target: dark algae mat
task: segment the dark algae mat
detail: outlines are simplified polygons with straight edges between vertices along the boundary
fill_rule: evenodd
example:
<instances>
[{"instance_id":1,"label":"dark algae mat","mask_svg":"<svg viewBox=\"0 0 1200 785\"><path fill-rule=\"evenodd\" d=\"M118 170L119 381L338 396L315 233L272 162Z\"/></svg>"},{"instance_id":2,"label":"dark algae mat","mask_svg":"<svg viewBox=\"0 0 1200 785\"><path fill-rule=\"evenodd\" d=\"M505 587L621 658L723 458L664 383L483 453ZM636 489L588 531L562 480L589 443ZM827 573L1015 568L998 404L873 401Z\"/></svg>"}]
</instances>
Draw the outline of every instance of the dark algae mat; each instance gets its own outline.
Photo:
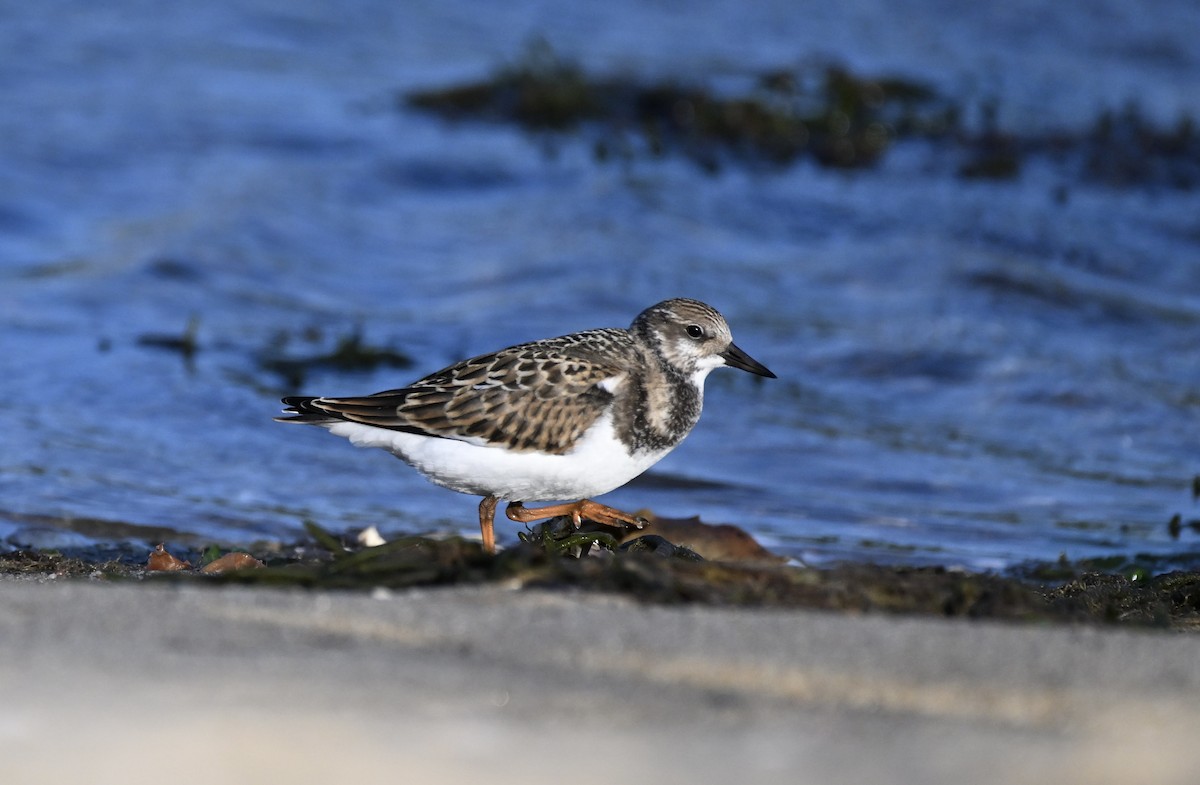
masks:
<instances>
[{"instance_id":1,"label":"dark algae mat","mask_svg":"<svg viewBox=\"0 0 1200 785\"><path fill-rule=\"evenodd\" d=\"M648 603L811 609L851 613L888 613L978 619L1001 619L1032 623L1081 623L1189 630L1200 627L1200 571L1175 571L1156 574L1130 565L1061 562L1030 566L1012 575L973 573L939 567L913 567L850 563L814 568L781 561L764 552L738 558L708 558L655 534L619 541L614 534L546 524L521 534L521 542L492 557L477 542L460 538L405 537L370 547L359 546L353 536L338 536L310 523L307 538L296 543L255 545L244 548L157 548L148 554L130 547L72 553L47 550L19 550L0 555L0 576L41 580L180 581L194 584L356 590L495 584L508 587L621 594Z\"/></svg>"}]
</instances>

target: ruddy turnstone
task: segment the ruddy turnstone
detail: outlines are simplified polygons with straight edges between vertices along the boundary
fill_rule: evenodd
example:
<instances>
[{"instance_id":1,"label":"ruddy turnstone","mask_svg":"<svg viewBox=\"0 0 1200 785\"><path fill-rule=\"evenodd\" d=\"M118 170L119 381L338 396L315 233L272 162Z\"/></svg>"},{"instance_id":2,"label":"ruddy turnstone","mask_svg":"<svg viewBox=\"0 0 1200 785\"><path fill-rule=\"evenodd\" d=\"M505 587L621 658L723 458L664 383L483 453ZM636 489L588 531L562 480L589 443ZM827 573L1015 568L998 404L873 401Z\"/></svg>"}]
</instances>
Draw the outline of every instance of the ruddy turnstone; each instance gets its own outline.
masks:
<instances>
[{"instance_id":1,"label":"ruddy turnstone","mask_svg":"<svg viewBox=\"0 0 1200 785\"><path fill-rule=\"evenodd\" d=\"M577 527L583 518L607 525L640 527L640 519L589 499L628 483L670 452L691 430L701 415L704 379L714 368L725 365L775 379L775 374L734 345L726 320L712 307L692 299L670 299L644 310L627 329L597 329L526 343L459 362L404 387L358 397L285 397L286 413L279 421L318 425L360 447L381 447L408 463L434 483L458 492L484 497L478 508L484 549L494 553L493 517L499 500L506 500L506 517L521 523L569 514ZM522 503L565 499L580 500L528 510Z\"/></svg>"}]
</instances>

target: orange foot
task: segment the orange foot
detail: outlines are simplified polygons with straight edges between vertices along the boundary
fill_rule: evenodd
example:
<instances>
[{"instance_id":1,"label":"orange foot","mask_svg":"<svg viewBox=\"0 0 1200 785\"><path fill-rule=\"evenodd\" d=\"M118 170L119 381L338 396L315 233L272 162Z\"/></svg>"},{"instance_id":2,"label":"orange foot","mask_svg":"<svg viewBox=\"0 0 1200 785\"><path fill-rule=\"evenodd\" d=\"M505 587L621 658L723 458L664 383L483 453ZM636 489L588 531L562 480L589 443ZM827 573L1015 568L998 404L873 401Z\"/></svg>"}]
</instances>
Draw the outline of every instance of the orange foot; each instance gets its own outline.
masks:
<instances>
[{"instance_id":1,"label":"orange foot","mask_svg":"<svg viewBox=\"0 0 1200 785\"><path fill-rule=\"evenodd\" d=\"M648 524L648 520L584 498L578 502L554 505L531 509L525 508L521 502L513 502L506 506L505 515L513 521L524 523L565 515L570 516L577 529L584 519L605 525L617 527L629 527L640 529Z\"/></svg>"}]
</instances>

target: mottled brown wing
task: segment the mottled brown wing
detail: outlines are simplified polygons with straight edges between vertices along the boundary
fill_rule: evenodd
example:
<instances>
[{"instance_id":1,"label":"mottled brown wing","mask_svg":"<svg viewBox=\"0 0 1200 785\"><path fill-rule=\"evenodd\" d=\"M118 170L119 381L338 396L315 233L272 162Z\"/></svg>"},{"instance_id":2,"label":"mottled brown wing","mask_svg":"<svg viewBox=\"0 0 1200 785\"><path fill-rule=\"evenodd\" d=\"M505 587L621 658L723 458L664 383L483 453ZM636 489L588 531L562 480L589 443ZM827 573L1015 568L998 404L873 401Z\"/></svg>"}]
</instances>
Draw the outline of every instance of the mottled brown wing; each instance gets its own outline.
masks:
<instances>
[{"instance_id":1,"label":"mottled brown wing","mask_svg":"<svg viewBox=\"0 0 1200 785\"><path fill-rule=\"evenodd\" d=\"M594 352L576 335L513 347L493 354L469 359L429 376L409 386L362 397L316 399L311 405L339 418L385 428L497 445L519 452L540 451L555 454L564 454L612 403L612 384L624 375L626 348L621 340L605 347L605 353ZM603 338L610 331L595 331Z\"/></svg>"}]
</instances>

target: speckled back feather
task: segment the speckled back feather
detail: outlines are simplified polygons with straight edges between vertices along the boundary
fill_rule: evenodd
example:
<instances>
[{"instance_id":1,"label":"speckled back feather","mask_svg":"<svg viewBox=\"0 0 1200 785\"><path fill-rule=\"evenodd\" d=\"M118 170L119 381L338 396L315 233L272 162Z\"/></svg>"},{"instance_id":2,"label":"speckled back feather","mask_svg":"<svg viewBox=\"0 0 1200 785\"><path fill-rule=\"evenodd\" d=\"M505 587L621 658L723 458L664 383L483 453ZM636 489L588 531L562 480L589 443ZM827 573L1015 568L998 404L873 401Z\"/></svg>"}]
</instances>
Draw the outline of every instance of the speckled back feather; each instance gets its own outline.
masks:
<instances>
[{"instance_id":1,"label":"speckled back feather","mask_svg":"<svg viewBox=\"0 0 1200 785\"><path fill-rule=\"evenodd\" d=\"M623 377L629 364L637 359L637 350L628 331L602 328L523 344L459 362L405 387L358 397L291 397L284 399L296 421L316 423L339 419L385 428L504 447L515 452L537 451L553 454L566 454L580 436L610 407L614 395L600 383Z\"/></svg>"}]
</instances>

